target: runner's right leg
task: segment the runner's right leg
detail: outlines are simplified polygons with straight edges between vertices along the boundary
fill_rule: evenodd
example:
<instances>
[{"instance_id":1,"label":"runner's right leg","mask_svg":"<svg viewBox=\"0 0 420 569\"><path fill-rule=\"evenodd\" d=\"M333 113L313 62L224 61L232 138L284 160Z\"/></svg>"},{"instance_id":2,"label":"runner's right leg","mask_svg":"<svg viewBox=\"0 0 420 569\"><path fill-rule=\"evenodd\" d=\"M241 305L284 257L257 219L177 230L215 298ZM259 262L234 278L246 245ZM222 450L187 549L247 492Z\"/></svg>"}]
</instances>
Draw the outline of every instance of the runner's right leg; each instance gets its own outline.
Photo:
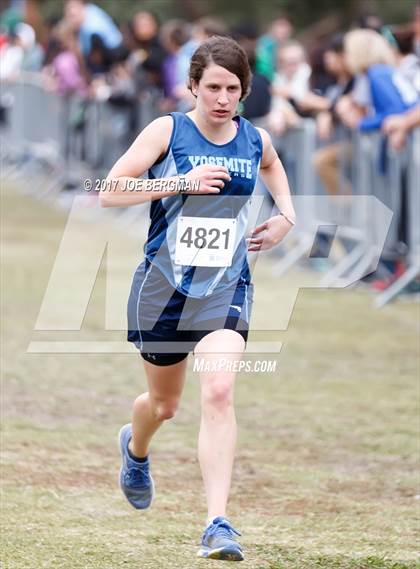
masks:
<instances>
[{"instance_id":1,"label":"runner's right leg","mask_svg":"<svg viewBox=\"0 0 420 569\"><path fill-rule=\"evenodd\" d=\"M155 495L154 482L150 472L150 462L148 454L148 448L152 437L164 420L172 417L176 410L184 386L187 357L180 362L166 366L159 366L145 362L146 375L149 386L149 391L139 396L134 403L133 414L133 422L122 427L119 434L119 441L122 463L119 478L120 486L129 503L137 509L144 509L150 506Z\"/></svg>"},{"instance_id":2,"label":"runner's right leg","mask_svg":"<svg viewBox=\"0 0 420 569\"><path fill-rule=\"evenodd\" d=\"M143 457L147 455L150 442L154 434L164 421L173 417L177 409L184 385L188 358L187 357L182 361L172 365L160 366L143 361L148 382L149 390L136 398L133 406L132 431L132 438L129 445L130 452L137 457Z\"/></svg>"}]
</instances>

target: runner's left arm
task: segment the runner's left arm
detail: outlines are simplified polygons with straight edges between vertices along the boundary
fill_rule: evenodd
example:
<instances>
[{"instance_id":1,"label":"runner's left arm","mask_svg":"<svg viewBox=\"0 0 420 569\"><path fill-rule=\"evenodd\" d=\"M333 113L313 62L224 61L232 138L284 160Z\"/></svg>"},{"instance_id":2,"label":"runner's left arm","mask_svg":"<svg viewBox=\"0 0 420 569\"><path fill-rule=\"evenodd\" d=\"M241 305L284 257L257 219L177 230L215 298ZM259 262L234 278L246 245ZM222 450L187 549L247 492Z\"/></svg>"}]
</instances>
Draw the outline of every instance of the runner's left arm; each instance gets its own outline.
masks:
<instances>
[{"instance_id":1,"label":"runner's left arm","mask_svg":"<svg viewBox=\"0 0 420 569\"><path fill-rule=\"evenodd\" d=\"M283 240L283 239L293 226L295 222L295 213L290 193L287 177L280 160L272 144L270 135L263 129L259 128L263 144L263 152L260 167L260 176L265 185L272 196L275 203L281 213L268 219L262 224L255 228L249 240L248 250L252 251L267 250L273 247Z\"/></svg>"}]
</instances>

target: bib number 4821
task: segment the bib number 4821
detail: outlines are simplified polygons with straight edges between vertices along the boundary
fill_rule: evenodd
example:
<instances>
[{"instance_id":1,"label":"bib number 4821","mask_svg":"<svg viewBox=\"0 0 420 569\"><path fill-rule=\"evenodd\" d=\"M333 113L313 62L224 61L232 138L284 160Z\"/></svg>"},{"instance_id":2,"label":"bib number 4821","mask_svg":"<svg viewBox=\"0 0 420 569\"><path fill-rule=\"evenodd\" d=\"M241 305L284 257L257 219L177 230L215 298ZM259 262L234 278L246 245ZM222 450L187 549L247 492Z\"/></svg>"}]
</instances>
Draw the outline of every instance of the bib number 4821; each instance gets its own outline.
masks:
<instances>
[{"instance_id":1,"label":"bib number 4821","mask_svg":"<svg viewBox=\"0 0 420 569\"><path fill-rule=\"evenodd\" d=\"M193 246L198 249L205 248L216 250L224 249L227 250L229 245L229 239L231 231L229 228L222 232L217 228L213 227L208 230L204 227L197 227L193 236L193 227L188 227L180 239L181 243L185 243L189 247Z\"/></svg>"},{"instance_id":2,"label":"bib number 4821","mask_svg":"<svg viewBox=\"0 0 420 569\"><path fill-rule=\"evenodd\" d=\"M217 267L230 266L232 261L236 230L236 220L228 218L178 217L177 238L175 256L175 263L183 265L198 266Z\"/></svg>"}]
</instances>

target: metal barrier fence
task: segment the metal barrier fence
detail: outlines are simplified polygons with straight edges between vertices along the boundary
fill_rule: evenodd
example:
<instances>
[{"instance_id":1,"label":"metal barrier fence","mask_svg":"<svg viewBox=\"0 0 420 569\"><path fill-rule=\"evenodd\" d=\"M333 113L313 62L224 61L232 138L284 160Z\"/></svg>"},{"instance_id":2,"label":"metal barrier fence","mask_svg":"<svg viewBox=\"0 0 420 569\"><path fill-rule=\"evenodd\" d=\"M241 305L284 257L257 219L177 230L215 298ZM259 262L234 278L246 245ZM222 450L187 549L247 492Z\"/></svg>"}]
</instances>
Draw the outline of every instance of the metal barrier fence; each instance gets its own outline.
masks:
<instances>
[{"instance_id":1,"label":"metal barrier fence","mask_svg":"<svg viewBox=\"0 0 420 569\"><path fill-rule=\"evenodd\" d=\"M134 123L139 131L158 115L152 98L144 99L141 104L131 107L114 106L104 101L89 101L76 96L68 97L58 95L45 89L42 78L37 74L25 74L15 83L2 83L0 92L2 104L5 108L5 121L2 127L2 139L9 152L20 154L26 149L36 150L41 146L48 147L68 165L82 162L96 170L108 171L116 160L127 148L135 135L130 125Z\"/></svg>"},{"instance_id":2,"label":"metal barrier fence","mask_svg":"<svg viewBox=\"0 0 420 569\"><path fill-rule=\"evenodd\" d=\"M404 258L407 270L388 288L376 296L375 305L381 307L392 299L420 274L420 129L416 129L409 138L405 150L396 153L379 132L363 134L358 131L341 131L339 141L349 145L350 165L344 158L339 166L341 183L348 173L344 170L350 170L349 183L352 195L327 196L317 177L313 158L318 147L314 121L308 119L279 139L275 139L275 145L282 157L298 208L297 214L299 222L296 228L294 245L282 256L276 267L277 273L282 274L302 258L310 259L315 237L320 231L324 236L339 240L344 244L342 256L321 279L321 286L330 287L351 285L376 269L380 258L392 261Z\"/></svg>"},{"instance_id":3,"label":"metal barrier fence","mask_svg":"<svg viewBox=\"0 0 420 569\"><path fill-rule=\"evenodd\" d=\"M418 221L420 201L419 173L420 167L420 128L413 132L404 151L397 154L388 147L384 138L378 133L340 132L339 141L349 146L351 157L350 166L344 158L340 164L340 180L349 177L352 195L328 196L319 182L314 165L314 156L318 146L314 120L304 119L301 124L274 142L282 157L297 206L299 222L293 234L293 243L278 260L274 270L280 275L303 258L310 259L315 237L321 231L327 239L344 243L341 256L320 281L324 287L350 285L375 269L380 257L394 259L405 256L407 271L387 289L376 297L375 304L382 307L420 273L420 227ZM83 177L102 177L127 148L135 134L158 115L153 98L149 97L135 108L117 107L101 101L86 102L76 97L66 98L45 90L39 76L24 76L17 83L1 85L1 100L6 109L6 121L1 128L2 175L8 177L29 171L33 192L40 196L59 193L69 180L69 175L74 175L73 185L79 188ZM117 222L127 227L136 223L138 208L126 208L116 214ZM401 240L401 227L406 235Z\"/></svg>"}]
</instances>

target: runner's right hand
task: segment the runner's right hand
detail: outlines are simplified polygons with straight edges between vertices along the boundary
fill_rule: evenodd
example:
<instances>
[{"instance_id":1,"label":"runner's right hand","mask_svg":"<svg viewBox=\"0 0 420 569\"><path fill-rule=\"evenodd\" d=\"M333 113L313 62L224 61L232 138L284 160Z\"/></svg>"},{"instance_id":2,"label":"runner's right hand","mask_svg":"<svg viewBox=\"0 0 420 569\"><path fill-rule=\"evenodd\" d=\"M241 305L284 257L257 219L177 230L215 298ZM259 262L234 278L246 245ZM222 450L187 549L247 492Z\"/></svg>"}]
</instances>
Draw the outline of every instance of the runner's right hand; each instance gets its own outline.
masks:
<instances>
[{"instance_id":1,"label":"runner's right hand","mask_svg":"<svg viewBox=\"0 0 420 569\"><path fill-rule=\"evenodd\" d=\"M204 164L191 169L185 176L185 178L191 181L194 187L196 182L199 182L198 189L189 191L185 193L195 194L220 193L220 191L225 185L224 180L230 181L231 178L226 167L208 164Z\"/></svg>"}]
</instances>

